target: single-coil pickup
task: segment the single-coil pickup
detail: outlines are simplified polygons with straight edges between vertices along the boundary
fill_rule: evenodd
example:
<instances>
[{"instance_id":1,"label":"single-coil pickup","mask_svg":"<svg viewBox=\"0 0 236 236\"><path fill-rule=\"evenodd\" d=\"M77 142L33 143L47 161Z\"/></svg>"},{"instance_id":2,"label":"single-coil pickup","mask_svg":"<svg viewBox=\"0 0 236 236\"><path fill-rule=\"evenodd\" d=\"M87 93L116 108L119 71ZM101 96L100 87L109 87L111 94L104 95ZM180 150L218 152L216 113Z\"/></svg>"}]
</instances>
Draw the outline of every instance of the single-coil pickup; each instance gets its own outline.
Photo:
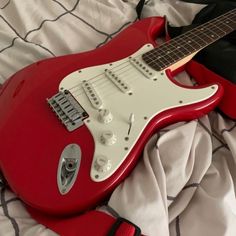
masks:
<instances>
[{"instance_id":1,"label":"single-coil pickup","mask_svg":"<svg viewBox=\"0 0 236 236\"><path fill-rule=\"evenodd\" d=\"M96 92L91 82L87 81L83 81L82 84L82 86L88 98L92 105L95 109L99 109L102 108L102 102L100 98Z\"/></svg>"},{"instance_id":2,"label":"single-coil pickup","mask_svg":"<svg viewBox=\"0 0 236 236\"><path fill-rule=\"evenodd\" d=\"M156 71L152 69L141 60L141 58L139 58L129 57L129 60L132 65L140 71L143 75L149 79L153 80L156 79Z\"/></svg>"},{"instance_id":3,"label":"single-coil pickup","mask_svg":"<svg viewBox=\"0 0 236 236\"><path fill-rule=\"evenodd\" d=\"M130 87L122 78L117 75L112 71L108 69L105 69L105 75L120 89L123 93L127 93L131 92L131 88Z\"/></svg>"}]
</instances>

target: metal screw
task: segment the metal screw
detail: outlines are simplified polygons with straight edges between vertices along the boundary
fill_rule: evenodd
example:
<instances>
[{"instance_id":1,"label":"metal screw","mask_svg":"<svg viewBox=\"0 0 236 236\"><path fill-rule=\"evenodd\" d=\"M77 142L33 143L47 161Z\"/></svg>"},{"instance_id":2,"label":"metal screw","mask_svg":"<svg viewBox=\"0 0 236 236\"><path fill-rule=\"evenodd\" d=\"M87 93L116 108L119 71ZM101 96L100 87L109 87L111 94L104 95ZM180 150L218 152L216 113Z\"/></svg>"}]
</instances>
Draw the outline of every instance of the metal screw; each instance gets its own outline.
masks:
<instances>
[{"instance_id":1,"label":"metal screw","mask_svg":"<svg viewBox=\"0 0 236 236\"><path fill-rule=\"evenodd\" d=\"M66 191L66 189L64 187L61 191L63 192L61 193L65 193Z\"/></svg>"}]
</instances>

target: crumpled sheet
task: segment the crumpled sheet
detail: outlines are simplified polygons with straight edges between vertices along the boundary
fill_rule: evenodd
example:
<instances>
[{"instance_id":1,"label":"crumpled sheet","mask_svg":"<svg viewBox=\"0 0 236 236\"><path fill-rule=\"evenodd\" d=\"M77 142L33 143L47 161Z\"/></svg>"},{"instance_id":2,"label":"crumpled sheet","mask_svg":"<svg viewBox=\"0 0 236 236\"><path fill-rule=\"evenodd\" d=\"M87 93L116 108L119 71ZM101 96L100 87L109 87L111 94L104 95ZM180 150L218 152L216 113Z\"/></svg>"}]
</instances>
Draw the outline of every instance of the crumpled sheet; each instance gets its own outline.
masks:
<instances>
[{"instance_id":1,"label":"crumpled sheet","mask_svg":"<svg viewBox=\"0 0 236 236\"><path fill-rule=\"evenodd\" d=\"M198 120L177 123L156 132L146 145L139 162L131 174L113 193L108 203L119 215L128 219L137 224L145 235L156 236L232 236L236 235L236 199L235 194L236 172L236 123L229 119L224 118L216 112L212 112ZM73 0L69 1L61 0L42 1L30 0L21 1L13 0L2 0L0 4L0 82L4 81L12 74L23 67L40 59L89 50L104 44L124 28L136 20L136 14L135 7L138 0L99 0L95 1L87 0ZM33 220L26 211L23 204L2 182L0 188L0 236L9 236L16 235L29 236L33 235L44 236L52 236L56 234ZM149 0L144 7L142 17L158 15L166 15L171 24L176 26L189 24L196 14L205 5L197 5L171 0ZM184 83L190 83L187 74L183 73L177 77Z\"/></svg>"},{"instance_id":2,"label":"crumpled sheet","mask_svg":"<svg viewBox=\"0 0 236 236\"><path fill-rule=\"evenodd\" d=\"M149 235L167 236L165 235L178 236L196 236L200 235L213 236L231 236L236 235L236 201L235 194L236 172L236 123L222 118L223 117L214 112L198 120L184 123L177 123L162 130L152 137L145 147L142 158L133 172L113 193L108 204L123 217L128 219L140 226L144 234Z\"/></svg>"}]
</instances>

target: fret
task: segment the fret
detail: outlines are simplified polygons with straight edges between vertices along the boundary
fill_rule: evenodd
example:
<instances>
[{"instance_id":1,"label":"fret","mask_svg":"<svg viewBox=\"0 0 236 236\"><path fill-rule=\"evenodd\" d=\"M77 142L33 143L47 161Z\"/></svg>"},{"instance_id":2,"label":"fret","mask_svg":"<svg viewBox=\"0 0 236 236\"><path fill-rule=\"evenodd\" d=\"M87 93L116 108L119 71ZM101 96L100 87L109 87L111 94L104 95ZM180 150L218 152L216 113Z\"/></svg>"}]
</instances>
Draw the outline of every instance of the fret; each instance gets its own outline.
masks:
<instances>
[{"instance_id":1,"label":"fret","mask_svg":"<svg viewBox=\"0 0 236 236\"><path fill-rule=\"evenodd\" d=\"M234 29L230 26L228 26L230 25L223 21L219 24L223 27L221 28L224 28L224 32L225 30L228 34L229 33Z\"/></svg>"},{"instance_id":2,"label":"fret","mask_svg":"<svg viewBox=\"0 0 236 236\"><path fill-rule=\"evenodd\" d=\"M171 56L169 52L163 52L163 55L157 60L160 62L162 62L162 64L167 65L167 64L175 62L174 58Z\"/></svg>"},{"instance_id":3,"label":"fret","mask_svg":"<svg viewBox=\"0 0 236 236\"><path fill-rule=\"evenodd\" d=\"M181 57L181 54L183 56L184 55L181 51L177 51L179 52L177 53L176 54L177 50L172 51L170 46L166 49L165 49L167 54L168 54L169 57L171 57L171 63L174 62L178 61ZM163 48L164 50L164 47Z\"/></svg>"},{"instance_id":4,"label":"fret","mask_svg":"<svg viewBox=\"0 0 236 236\"><path fill-rule=\"evenodd\" d=\"M176 54L174 51L170 51L170 53L168 54L172 59L171 64L173 62L177 62L181 57L181 56Z\"/></svg>"},{"instance_id":5,"label":"fret","mask_svg":"<svg viewBox=\"0 0 236 236\"><path fill-rule=\"evenodd\" d=\"M186 43L182 38L176 39L178 38L171 40L172 41L171 44L175 47L178 52L181 51L184 56L189 54L189 53L193 51L194 47L193 49L193 46L186 44Z\"/></svg>"},{"instance_id":6,"label":"fret","mask_svg":"<svg viewBox=\"0 0 236 236\"><path fill-rule=\"evenodd\" d=\"M234 20L232 15L232 19L230 18L228 17L230 16L224 16L223 15L222 20L220 23L222 26L223 24L226 30L227 27L227 32L229 32L229 33L233 30L235 29L236 25L236 16L234 16L235 18L235 20Z\"/></svg>"},{"instance_id":7,"label":"fret","mask_svg":"<svg viewBox=\"0 0 236 236\"><path fill-rule=\"evenodd\" d=\"M163 57L166 57L165 53L164 53L160 50L156 51L149 51L152 53L148 54L149 58L147 59L151 62L154 61L158 61L162 59L165 60L163 63L164 64L168 62L168 61L167 57L166 59Z\"/></svg>"},{"instance_id":8,"label":"fret","mask_svg":"<svg viewBox=\"0 0 236 236\"><path fill-rule=\"evenodd\" d=\"M207 44L209 44L207 43L209 42L204 39L205 38L205 34L202 34L200 35L193 32L189 32L189 34L187 38L187 43L192 44L193 44L195 49L198 50L203 47Z\"/></svg>"},{"instance_id":9,"label":"fret","mask_svg":"<svg viewBox=\"0 0 236 236\"><path fill-rule=\"evenodd\" d=\"M228 33L222 29L218 26L211 26L213 27L209 28L209 30L216 34L217 34L218 38L220 38L226 35Z\"/></svg>"},{"instance_id":10,"label":"fret","mask_svg":"<svg viewBox=\"0 0 236 236\"><path fill-rule=\"evenodd\" d=\"M165 65L165 63L169 63L170 60L171 62L171 58L168 54L167 51L165 51L159 50L160 55L157 57L158 60L163 62Z\"/></svg>"},{"instance_id":11,"label":"fret","mask_svg":"<svg viewBox=\"0 0 236 236\"><path fill-rule=\"evenodd\" d=\"M209 44L220 38L221 38L217 33L212 30L211 30L208 28L202 28L198 29L199 33L196 33L196 36L198 37L202 37L206 38L206 37L208 38L208 42Z\"/></svg>"},{"instance_id":12,"label":"fret","mask_svg":"<svg viewBox=\"0 0 236 236\"><path fill-rule=\"evenodd\" d=\"M161 56L162 57L158 59L162 60L166 60L168 64L170 62L175 62L178 56L177 54L173 53L173 51L169 48L171 47L166 47L160 46L158 52L159 52Z\"/></svg>"},{"instance_id":13,"label":"fret","mask_svg":"<svg viewBox=\"0 0 236 236\"><path fill-rule=\"evenodd\" d=\"M149 63L148 64L154 68L163 69L167 66L165 65L169 65L175 62L179 61L180 57L180 54L177 54L176 51L171 50L169 47L164 47L161 45L158 49L160 50L155 51L154 50L152 54L149 54L149 59L145 58L145 61ZM150 60L150 55L152 58L152 60Z\"/></svg>"},{"instance_id":14,"label":"fret","mask_svg":"<svg viewBox=\"0 0 236 236\"><path fill-rule=\"evenodd\" d=\"M204 34L210 33L210 35L214 35L215 38L218 39L226 35L228 33L226 32L222 29L218 25L210 23L206 23L208 24L205 24L203 29L203 31L201 27L201 31L204 32L206 33Z\"/></svg>"},{"instance_id":15,"label":"fret","mask_svg":"<svg viewBox=\"0 0 236 236\"><path fill-rule=\"evenodd\" d=\"M189 33L191 34L194 41L198 43L199 46L195 48L198 50L208 45L208 44L213 42L214 40L208 33L206 30L202 31L204 30L196 31L198 30L191 32Z\"/></svg>"},{"instance_id":16,"label":"fret","mask_svg":"<svg viewBox=\"0 0 236 236\"><path fill-rule=\"evenodd\" d=\"M166 68L184 58L200 50L235 30L236 28L236 9L233 9L225 14L218 17L195 28L189 31L184 34L177 37L142 55L144 61L153 68L157 70L161 70Z\"/></svg>"},{"instance_id":17,"label":"fret","mask_svg":"<svg viewBox=\"0 0 236 236\"><path fill-rule=\"evenodd\" d=\"M183 49L186 53L187 54L191 53L192 51L196 51L195 50L198 45L196 42L192 42L190 43L188 42L192 41L186 34L184 37L180 38L179 37L176 41L177 44L182 45L182 51Z\"/></svg>"},{"instance_id":18,"label":"fret","mask_svg":"<svg viewBox=\"0 0 236 236\"><path fill-rule=\"evenodd\" d=\"M165 50L165 52L161 46L158 51L153 51L156 53L150 54L148 60L145 54L143 56L144 61L148 63L151 67L156 69L157 70L161 70L163 69L168 65L174 64L173 63L178 61L182 58L183 58L183 53L181 57L181 54L179 54L179 55L174 52L176 51L171 51ZM152 60L150 60L150 55L152 55ZM184 55L186 55L185 53ZM163 50L160 50L161 49ZM158 53L160 54L157 54Z\"/></svg>"},{"instance_id":19,"label":"fret","mask_svg":"<svg viewBox=\"0 0 236 236\"><path fill-rule=\"evenodd\" d=\"M166 65L167 64L161 61L161 56L155 57L153 56L155 55L152 55L152 59L148 61L146 60L146 56L144 53L143 57L144 61L150 66L153 68L157 69L158 70L162 70L160 69L165 68Z\"/></svg>"},{"instance_id":20,"label":"fret","mask_svg":"<svg viewBox=\"0 0 236 236\"><path fill-rule=\"evenodd\" d=\"M165 68L167 64L168 64L170 63L163 58L165 57L160 57L160 58L152 60L149 64L151 67L160 69L161 70Z\"/></svg>"},{"instance_id":21,"label":"fret","mask_svg":"<svg viewBox=\"0 0 236 236\"><path fill-rule=\"evenodd\" d=\"M212 31L208 29L210 28L200 28L199 30L197 27L193 33L195 36L195 37L199 37L197 38L201 37L205 42L205 43L209 43L209 40L211 44L212 41L212 36L211 38ZM218 34L217 37L219 37Z\"/></svg>"},{"instance_id":22,"label":"fret","mask_svg":"<svg viewBox=\"0 0 236 236\"><path fill-rule=\"evenodd\" d=\"M156 60L157 61L153 61L149 63L148 64L148 65L158 71L159 71L163 70L166 66L167 65L163 64L160 62Z\"/></svg>"},{"instance_id":23,"label":"fret","mask_svg":"<svg viewBox=\"0 0 236 236\"><path fill-rule=\"evenodd\" d=\"M177 60L178 58L179 60L179 56L185 56L186 54L182 51L182 47L180 45L174 44L173 40L172 42L170 42L172 41L168 42L165 44L160 46L165 50L170 50L172 54L174 54Z\"/></svg>"},{"instance_id":24,"label":"fret","mask_svg":"<svg viewBox=\"0 0 236 236\"><path fill-rule=\"evenodd\" d=\"M187 33L186 34L184 38L183 36L183 38L187 45L185 46L190 45L193 49L191 53L198 50L204 45L207 43L201 38L200 37L197 41L195 38L196 36L193 32L189 32Z\"/></svg>"},{"instance_id":25,"label":"fret","mask_svg":"<svg viewBox=\"0 0 236 236\"><path fill-rule=\"evenodd\" d=\"M156 52L152 50L150 51L149 51L146 53L145 53L144 57L145 55L145 59L148 63L152 61L153 61L154 57L153 54Z\"/></svg>"},{"instance_id":26,"label":"fret","mask_svg":"<svg viewBox=\"0 0 236 236\"><path fill-rule=\"evenodd\" d=\"M158 51L149 51L149 53L146 53L145 57L145 61L153 65L159 63L157 64L161 64L162 67L166 65L167 64L175 62L177 58L177 55L173 54L171 50L169 49L164 50L161 46L160 46Z\"/></svg>"},{"instance_id":27,"label":"fret","mask_svg":"<svg viewBox=\"0 0 236 236\"><path fill-rule=\"evenodd\" d=\"M232 22L229 18L228 16L222 16L219 22L219 19L218 22L215 24L211 24L214 25L210 28L213 32L214 31L218 32L220 37L225 35L231 32L233 31L231 30L234 30L233 24L232 26L230 22Z\"/></svg>"}]
</instances>

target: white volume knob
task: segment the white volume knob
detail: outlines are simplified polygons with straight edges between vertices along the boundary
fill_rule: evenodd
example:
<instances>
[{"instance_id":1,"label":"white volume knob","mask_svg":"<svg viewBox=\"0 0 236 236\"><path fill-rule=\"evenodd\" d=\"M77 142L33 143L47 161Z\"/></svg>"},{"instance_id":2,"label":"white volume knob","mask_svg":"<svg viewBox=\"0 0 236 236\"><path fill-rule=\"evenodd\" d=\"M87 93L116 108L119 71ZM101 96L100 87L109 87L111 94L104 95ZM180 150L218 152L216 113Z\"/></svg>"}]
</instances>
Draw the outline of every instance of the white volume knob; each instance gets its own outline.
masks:
<instances>
[{"instance_id":1,"label":"white volume knob","mask_svg":"<svg viewBox=\"0 0 236 236\"><path fill-rule=\"evenodd\" d=\"M98 156L95 161L94 166L95 169L99 172L104 172L108 171L111 167L111 162L106 156L100 155L102 156Z\"/></svg>"},{"instance_id":2,"label":"white volume knob","mask_svg":"<svg viewBox=\"0 0 236 236\"><path fill-rule=\"evenodd\" d=\"M99 112L99 120L103 123L108 123L112 121L113 117L111 113L108 109L101 109Z\"/></svg>"},{"instance_id":3,"label":"white volume knob","mask_svg":"<svg viewBox=\"0 0 236 236\"><path fill-rule=\"evenodd\" d=\"M112 131L108 130L108 131L103 132L101 136L101 142L106 145L111 145L115 143L116 141L117 140L115 135Z\"/></svg>"}]
</instances>

